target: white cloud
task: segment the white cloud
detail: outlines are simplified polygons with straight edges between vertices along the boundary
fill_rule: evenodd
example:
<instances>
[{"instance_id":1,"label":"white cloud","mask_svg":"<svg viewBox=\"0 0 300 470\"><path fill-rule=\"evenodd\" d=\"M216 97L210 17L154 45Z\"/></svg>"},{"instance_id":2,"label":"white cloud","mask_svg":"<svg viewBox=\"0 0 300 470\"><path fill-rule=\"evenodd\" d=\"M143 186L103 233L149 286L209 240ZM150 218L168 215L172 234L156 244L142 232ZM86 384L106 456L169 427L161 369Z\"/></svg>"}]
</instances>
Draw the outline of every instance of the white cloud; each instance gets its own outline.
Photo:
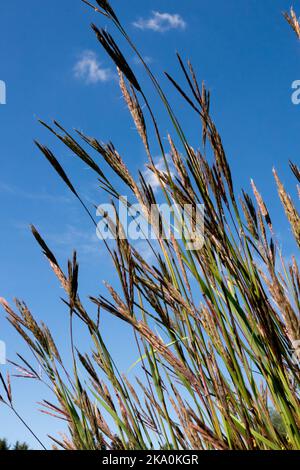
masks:
<instances>
[{"instance_id":1,"label":"white cloud","mask_svg":"<svg viewBox=\"0 0 300 470\"><path fill-rule=\"evenodd\" d=\"M80 255L84 255L95 254L99 253L101 246L95 232L87 230L86 231L79 229L75 226L67 224L64 231L53 233L54 232L48 233L45 237L45 239L56 247L56 250L61 250L64 254L67 250L71 252L74 249L76 249Z\"/></svg>"},{"instance_id":2,"label":"white cloud","mask_svg":"<svg viewBox=\"0 0 300 470\"><path fill-rule=\"evenodd\" d=\"M150 185L153 191L156 192L160 189L161 185L159 180L155 173L151 170L148 168L143 172L143 176L147 184ZM165 162L163 157L160 157L155 159L154 163L157 170L164 173L168 173L165 166ZM172 177L174 176L174 169L172 169L172 163L170 155L167 154L166 156L169 167L170 172Z\"/></svg>"},{"instance_id":3,"label":"white cloud","mask_svg":"<svg viewBox=\"0 0 300 470\"><path fill-rule=\"evenodd\" d=\"M97 55L92 51L88 51L83 52L83 53L77 62L74 67L74 74L76 78L85 80L86 84L95 84L101 82L106 82L112 78L112 73L111 69L103 68L97 58Z\"/></svg>"},{"instance_id":4,"label":"white cloud","mask_svg":"<svg viewBox=\"0 0 300 470\"><path fill-rule=\"evenodd\" d=\"M148 65L152 64L154 61L152 57L148 56L144 56L143 58L144 62ZM133 63L136 65L142 65L142 62L140 58L136 56L133 59Z\"/></svg>"},{"instance_id":5,"label":"white cloud","mask_svg":"<svg viewBox=\"0 0 300 470\"><path fill-rule=\"evenodd\" d=\"M184 30L186 27L186 23L183 19L179 14L161 13L157 11L153 11L152 16L146 19L144 18L140 18L132 24L137 28L143 30L148 29L157 32L164 32L173 29L179 29Z\"/></svg>"},{"instance_id":6,"label":"white cloud","mask_svg":"<svg viewBox=\"0 0 300 470\"><path fill-rule=\"evenodd\" d=\"M0 193L4 193L13 197L16 197L20 199L27 199L37 201L41 201L58 204L59 203L63 204L66 203L70 203L72 199L67 196L48 193L46 192L31 192L20 188L10 184L5 183L0 181Z\"/></svg>"},{"instance_id":7,"label":"white cloud","mask_svg":"<svg viewBox=\"0 0 300 470\"><path fill-rule=\"evenodd\" d=\"M142 258L149 264L154 264L156 260L155 253L158 254L160 253L160 249L158 243L154 243L154 241L151 241L151 246L153 247L154 251L152 250L147 241L142 240L134 244L135 249L136 249Z\"/></svg>"}]
</instances>

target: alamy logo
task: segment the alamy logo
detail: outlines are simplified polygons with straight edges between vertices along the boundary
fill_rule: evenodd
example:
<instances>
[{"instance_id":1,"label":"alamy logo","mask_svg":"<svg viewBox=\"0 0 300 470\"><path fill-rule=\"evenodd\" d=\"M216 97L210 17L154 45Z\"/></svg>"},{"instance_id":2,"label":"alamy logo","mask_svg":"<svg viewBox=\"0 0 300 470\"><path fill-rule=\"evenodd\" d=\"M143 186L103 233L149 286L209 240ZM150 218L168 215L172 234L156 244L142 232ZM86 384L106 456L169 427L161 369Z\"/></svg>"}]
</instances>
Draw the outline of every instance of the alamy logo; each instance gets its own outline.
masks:
<instances>
[{"instance_id":1,"label":"alamy logo","mask_svg":"<svg viewBox=\"0 0 300 470\"><path fill-rule=\"evenodd\" d=\"M0 341L0 365L5 365L6 363L6 344L2 341Z\"/></svg>"},{"instance_id":2,"label":"alamy logo","mask_svg":"<svg viewBox=\"0 0 300 470\"><path fill-rule=\"evenodd\" d=\"M0 80L0 105L5 105L6 103L6 83L4 81Z\"/></svg>"},{"instance_id":3,"label":"alamy logo","mask_svg":"<svg viewBox=\"0 0 300 470\"><path fill-rule=\"evenodd\" d=\"M164 204L157 205L153 203L149 208L139 204L128 204L127 196L119 197L119 206L117 212L115 204L103 204L99 206L96 215L102 218L97 225L97 235L99 239L104 240L120 239L139 240L152 240L163 239L170 240L174 238L177 240L184 240L186 245L187 250L200 250L204 243L204 218L205 210L204 205L197 204L195 205L185 204L182 208L176 204L172 205Z\"/></svg>"},{"instance_id":4,"label":"alamy logo","mask_svg":"<svg viewBox=\"0 0 300 470\"><path fill-rule=\"evenodd\" d=\"M295 105L299 105L300 103L300 80L295 80L292 84L292 88L294 91L292 94L291 99L293 104Z\"/></svg>"}]
</instances>

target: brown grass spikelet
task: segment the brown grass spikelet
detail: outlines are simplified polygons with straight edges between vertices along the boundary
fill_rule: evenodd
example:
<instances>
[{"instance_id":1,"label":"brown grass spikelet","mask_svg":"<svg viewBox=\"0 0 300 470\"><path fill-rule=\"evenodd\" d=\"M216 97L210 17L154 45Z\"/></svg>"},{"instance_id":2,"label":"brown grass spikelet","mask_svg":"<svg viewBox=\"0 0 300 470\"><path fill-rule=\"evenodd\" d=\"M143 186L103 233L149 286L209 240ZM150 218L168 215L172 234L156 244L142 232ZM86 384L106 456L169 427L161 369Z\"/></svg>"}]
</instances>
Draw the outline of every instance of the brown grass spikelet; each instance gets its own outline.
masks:
<instances>
[{"instance_id":1,"label":"brown grass spikelet","mask_svg":"<svg viewBox=\"0 0 300 470\"><path fill-rule=\"evenodd\" d=\"M273 169L274 176L277 186L279 196L283 206L284 210L289 221L294 235L297 243L300 247L300 217L298 212L295 207L291 198L287 193L280 179L279 178L275 169Z\"/></svg>"},{"instance_id":2,"label":"brown grass spikelet","mask_svg":"<svg viewBox=\"0 0 300 470\"><path fill-rule=\"evenodd\" d=\"M267 208L265 203L260 193L259 193L253 180L251 178L251 184L255 198L257 202L259 209L262 215L265 219L271 231L272 233L273 231L272 224L268 209Z\"/></svg>"},{"instance_id":3,"label":"brown grass spikelet","mask_svg":"<svg viewBox=\"0 0 300 470\"><path fill-rule=\"evenodd\" d=\"M128 89L125 82L123 74L118 67L119 81L121 90L126 103L134 121L137 130L142 140L147 153L150 157L150 152L147 133L145 120L143 112L133 87L130 83L130 92Z\"/></svg>"},{"instance_id":4,"label":"brown grass spikelet","mask_svg":"<svg viewBox=\"0 0 300 470\"><path fill-rule=\"evenodd\" d=\"M293 8L291 6L290 13L284 13L284 17L285 17L287 21L293 29L299 40L300 38L300 27L299 20Z\"/></svg>"},{"instance_id":5,"label":"brown grass spikelet","mask_svg":"<svg viewBox=\"0 0 300 470\"><path fill-rule=\"evenodd\" d=\"M42 326L44 334L47 339L49 346L49 348L55 358L56 358L59 363L62 363L61 357L58 350L56 345L54 341L51 333L48 327L43 323L42 322Z\"/></svg>"},{"instance_id":6,"label":"brown grass spikelet","mask_svg":"<svg viewBox=\"0 0 300 470\"><path fill-rule=\"evenodd\" d=\"M116 43L112 37L108 32L103 29L99 29L95 24L92 24L92 28L96 34L97 38L104 48L115 64L124 74L129 81L134 87L137 91L141 92L141 88L133 72L119 48Z\"/></svg>"},{"instance_id":7,"label":"brown grass spikelet","mask_svg":"<svg viewBox=\"0 0 300 470\"><path fill-rule=\"evenodd\" d=\"M298 166L292 162L290 160L290 167L294 175L299 183L300 183L300 170Z\"/></svg>"}]
</instances>

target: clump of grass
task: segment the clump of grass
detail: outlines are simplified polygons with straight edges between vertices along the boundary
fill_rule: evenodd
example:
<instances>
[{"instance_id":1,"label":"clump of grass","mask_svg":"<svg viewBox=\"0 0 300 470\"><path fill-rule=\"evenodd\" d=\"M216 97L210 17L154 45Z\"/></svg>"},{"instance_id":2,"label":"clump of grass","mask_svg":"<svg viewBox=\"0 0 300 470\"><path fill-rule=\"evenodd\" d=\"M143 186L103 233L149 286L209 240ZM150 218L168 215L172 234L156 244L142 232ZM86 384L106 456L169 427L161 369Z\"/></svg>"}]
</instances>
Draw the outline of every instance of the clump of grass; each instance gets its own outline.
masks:
<instances>
[{"instance_id":1,"label":"clump of grass","mask_svg":"<svg viewBox=\"0 0 300 470\"><path fill-rule=\"evenodd\" d=\"M61 439L53 438L56 445L64 449L164 449L273 450L300 449L299 364L295 359L295 346L300 341L300 276L296 259L285 262L275 236L275 224L259 190L252 181L253 197L245 192L238 198L222 140L210 114L210 96L204 85L198 83L193 66L177 59L187 85L182 85L166 74L185 102L202 122L202 141L197 151L191 146L180 123L157 80L130 39L108 1L97 1L97 5L84 2L111 20L140 59L173 124L174 136L168 136L169 146L164 144L156 117L138 79L110 34L93 25L96 36L119 70L121 89L148 156L150 168L158 178L166 204L182 207L189 203L194 209L199 202L205 205L205 243L201 249L189 250L187 240L166 239L158 226L154 227L159 247L148 241L156 257L155 264L148 263L130 241L122 237L123 230L118 217L108 222L116 237L115 247L107 246L113 260L119 288L106 284L108 296L98 295L90 297L98 312L94 317L82 303L78 290L78 264L75 252L65 273L40 233L32 226L33 234L65 292L65 304L69 315L73 368L67 371L49 328L36 321L25 304L17 301L18 314L2 300L9 320L27 343L42 370L55 397L53 403L43 402L44 411L65 421L69 433ZM53 127L43 124L93 170L101 185L114 200L120 196L90 153L95 151L127 186L129 199L142 205L144 215L150 224L149 211L157 197L143 177L135 181L121 156L112 144L104 144L81 133L73 137L55 122ZM106 346L99 323L101 310L114 316L132 327L139 359L134 368L139 371L134 384L121 374ZM299 213L274 170L279 196L296 241L299 245ZM93 217L54 155L47 147L37 144L52 166L82 204L93 221ZM91 341L90 352L82 353L77 350L73 333L74 318L86 325ZM164 172L155 167L151 145L153 132L165 162ZM42 380L30 363L20 356L22 375L38 380ZM291 169L299 182L299 167L291 163ZM297 23L292 13L289 19L297 33ZM9 396L11 392L3 378L3 384ZM172 167L166 154L171 155Z\"/></svg>"}]
</instances>

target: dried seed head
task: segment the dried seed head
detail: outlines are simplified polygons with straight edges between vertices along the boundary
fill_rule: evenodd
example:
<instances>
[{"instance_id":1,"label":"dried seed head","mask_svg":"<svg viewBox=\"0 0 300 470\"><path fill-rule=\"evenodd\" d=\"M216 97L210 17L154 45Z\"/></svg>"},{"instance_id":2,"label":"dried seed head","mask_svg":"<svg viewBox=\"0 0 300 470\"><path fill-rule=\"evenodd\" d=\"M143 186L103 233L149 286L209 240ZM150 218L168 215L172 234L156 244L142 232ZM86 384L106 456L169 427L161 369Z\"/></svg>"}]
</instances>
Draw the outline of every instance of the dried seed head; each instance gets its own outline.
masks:
<instances>
[{"instance_id":1,"label":"dried seed head","mask_svg":"<svg viewBox=\"0 0 300 470\"><path fill-rule=\"evenodd\" d=\"M296 240L300 247L300 217L296 209L290 196L286 192L282 183L279 178L275 169L273 169L274 178L275 178L279 195L287 217L289 221Z\"/></svg>"},{"instance_id":2,"label":"dried seed head","mask_svg":"<svg viewBox=\"0 0 300 470\"><path fill-rule=\"evenodd\" d=\"M253 180L251 178L251 184L253 191L255 197L260 211L263 217L265 218L268 225L271 231L272 233L273 231L273 230L270 216L268 210L264 201L263 200L261 195L258 191Z\"/></svg>"},{"instance_id":3,"label":"dried seed head","mask_svg":"<svg viewBox=\"0 0 300 470\"><path fill-rule=\"evenodd\" d=\"M56 345L54 341L51 333L48 327L43 323L42 324L44 334L47 339L49 346L49 348L53 355L57 360L60 363L62 363L61 358Z\"/></svg>"},{"instance_id":4,"label":"dried seed head","mask_svg":"<svg viewBox=\"0 0 300 470\"><path fill-rule=\"evenodd\" d=\"M147 154L150 155L150 152L148 140L144 115L133 87L130 86L131 90L129 91L127 87L125 82L124 77L120 69L118 67L118 71L120 80L120 88L128 107L133 119L138 132L142 140L146 150Z\"/></svg>"},{"instance_id":5,"label":"dried seed head","mask_svg":"<svg viewBox=\"0 0 300 470\"><path fill-rule=\"evenodd\" d=\"M137 91L141 92L141 88L133 72L122 53L119 48L110 34L103 29L99 30L96 25L92 24L92 28L96 34L97 38L104 48L108 54L112 59L117 67L122 71L131 84L135 87Z\"/></svg>"},{"instance_id":6,"label":"dried seed head","mask_svg":"<svg viewBox=\"0 0 300 470\"><path fill-rule=\"evenodd\" d=\"M300 38L300 26L299 21L297 17L295 12L291 6L290 13L291 14L285 13L284 15L287 21L293 29L295 32L299 40Z\"/></svg>"}]
</instances>

